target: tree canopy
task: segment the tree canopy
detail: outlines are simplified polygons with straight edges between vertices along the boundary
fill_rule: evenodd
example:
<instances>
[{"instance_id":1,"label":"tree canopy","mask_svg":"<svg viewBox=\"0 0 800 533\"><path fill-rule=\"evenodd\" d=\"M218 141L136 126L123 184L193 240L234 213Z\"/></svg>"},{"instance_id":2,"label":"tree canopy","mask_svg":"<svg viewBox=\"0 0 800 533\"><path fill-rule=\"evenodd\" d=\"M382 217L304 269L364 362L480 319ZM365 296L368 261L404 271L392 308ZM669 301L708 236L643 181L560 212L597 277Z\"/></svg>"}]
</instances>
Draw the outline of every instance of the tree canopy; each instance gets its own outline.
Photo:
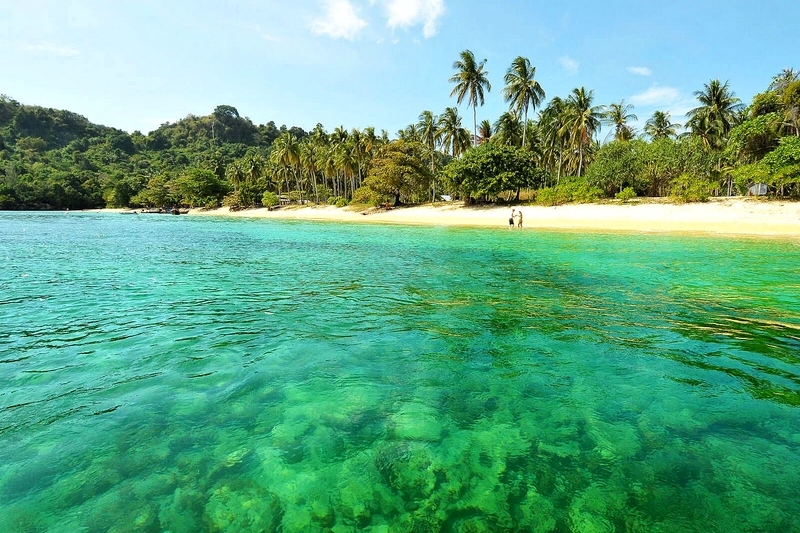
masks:
<instances>
[{"instance_id":1,"label":"tree canopy","mask_svg":"<svg viewBox=\"0 0 800 533\"><path fill-rule=\"evenodd\" d=\"M581 86L544 103L544 91L535 76L536 68L528 59L518 55L505 72L502 96L509 109L493 120L477 120L477 108L483 104L491 88L485 60L478 62L471 50L464 50L453 66L451 97L473 109L473 133L468 131L456 106L423 111L391 140L386 130L315 126L311 132L273 123L255 124L232 105L217 105L209 115L191 115L145 134L98 125L73 112L26 105L0 94L0 209L72 209L106 207L227 206L238 208L256 207L265 201L344 204L364 198L403 203L436 200L443 194L480 201L508 201L525 193L528 200L613 196L628 188L637 195L678 195L686 199L748 192L750 184L766 183L771 195L800 198L796 140L800 138L800 77L795 69L785 69L773 77L747 107L727 83L714 78L694 93L698 103L683 120L657 109L638 132L635 106L624 101L599 105L592 90ZM602 126L609 126L610 133L601 137ZM559 186L569 193L554 194Z\"/></svg>"}]
</instances>

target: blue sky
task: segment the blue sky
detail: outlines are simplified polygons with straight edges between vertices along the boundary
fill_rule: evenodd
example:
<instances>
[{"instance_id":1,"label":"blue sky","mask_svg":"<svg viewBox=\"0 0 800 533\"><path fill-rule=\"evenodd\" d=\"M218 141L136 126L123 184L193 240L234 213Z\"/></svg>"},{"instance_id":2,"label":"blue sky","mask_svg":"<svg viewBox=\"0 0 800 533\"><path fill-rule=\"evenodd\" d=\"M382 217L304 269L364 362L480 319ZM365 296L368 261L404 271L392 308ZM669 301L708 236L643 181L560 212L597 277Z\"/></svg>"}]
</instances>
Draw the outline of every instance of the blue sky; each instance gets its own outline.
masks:
<instances>
[{"instance_id":1,"label":"blue sky","mask_svg":"<svg viewBox=\"0 0 800 533\"><path fill-rule=\"evenodd\" d=\"M501 96L504 75L515 56L529 57L547 97L564 96L580 85L594 91L596 105L622 101L633 104L641 125L656 109L670 111L674 122L684 122L683 113L696 105L693 94L711 79L729 80L731 87L746 104L784 68L800 68L799 2L792 0L722 0L656 2L623 0L558 2L495 0L215 0L0 0L0 92L23 103L73 110L100 124L146 133L166 121L173 122L189 114L207 115L219 104L232 105L255 122L294 125L310 130L318 121L329 131L336 127L386 129L392 136L428 109L437 114L455 103L448 80L461 50L471 49L479 60L485 58L492 89L477 117L494 122L507 107ZM472 127L472 111L461 105L465 126Z\"/></svg>"}]
</instances>

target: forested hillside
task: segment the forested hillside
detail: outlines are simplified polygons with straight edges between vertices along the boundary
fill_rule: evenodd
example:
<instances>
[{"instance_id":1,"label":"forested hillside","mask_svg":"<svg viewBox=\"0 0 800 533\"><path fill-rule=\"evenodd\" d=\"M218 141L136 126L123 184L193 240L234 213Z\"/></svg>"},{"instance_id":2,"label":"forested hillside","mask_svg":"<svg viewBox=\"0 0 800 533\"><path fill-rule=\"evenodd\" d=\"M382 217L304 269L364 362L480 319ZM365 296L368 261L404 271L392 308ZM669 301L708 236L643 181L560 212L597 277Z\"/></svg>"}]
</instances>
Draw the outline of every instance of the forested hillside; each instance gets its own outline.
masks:
<instances>
[{"instance_id":1,"label":"forested hillside","mask_svg":"<svg viewBox=\"0 0 800 533\"><path fill-rule=\"evenodd\" d=\"M0 96L0 208L72 209L127 206L138 193L148 192L148 184L167 183L177 185L182 176L196 175L200 171L209 171L207 187L208 196L221 198L229 189L224 170L230 163L251 153L266 153L276 138L286 132L300 139L307 135L301 128L277 127L272 121L265 125L254 125L250 119L240 116L236 108L225 105L218 106L212 114L200 117L191 115L175 123L167 123L147 135L127 132L91 123L88 119L72 112L25 105L5 96ZM158 204L178 205L189 199L175 191Z\"/></svg>"}]
</instances>

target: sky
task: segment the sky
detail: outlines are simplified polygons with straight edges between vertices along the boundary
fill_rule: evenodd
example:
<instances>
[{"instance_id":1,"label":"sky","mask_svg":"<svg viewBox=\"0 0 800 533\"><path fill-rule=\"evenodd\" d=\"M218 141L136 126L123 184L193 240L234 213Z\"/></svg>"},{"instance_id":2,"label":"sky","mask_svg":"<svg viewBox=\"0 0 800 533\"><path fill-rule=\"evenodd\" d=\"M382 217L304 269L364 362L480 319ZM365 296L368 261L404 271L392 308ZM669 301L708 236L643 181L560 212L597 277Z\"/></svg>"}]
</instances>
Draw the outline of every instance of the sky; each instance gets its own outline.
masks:
<instances>
[{"instance_id":1,"label":"sky","mask_svg":"<svg viewBox=\"0 0 800 533\"><path fill-rule=\"evenodd\" d=\"M456 103L449 80L462 50L470 49L479 61L484 59L492 88L477 111L478 119L494 121L509 107L502 98L503 77L516 56L528 57L548 100L555 96L565 97L576 87L594 91L594 104L632 103L639 130L655 110L670 111L673 122L685 123L684 112L698 106L693 93L715 78L725 82L746 105L784 68L800 69L800 3L795 0L673 0L669 2L622 0L557 2L516 0L5 0L0 0L0 92L22 103L74 111L99 124L145 133L191 114L208 115L219 104L231 105L258 125L269 121L310 130L319 122L328 130L374 127L394 135L428 109L437 115ZM472 128L472 108L458 107L465 127Z\"/></svg>"}]
</instances>

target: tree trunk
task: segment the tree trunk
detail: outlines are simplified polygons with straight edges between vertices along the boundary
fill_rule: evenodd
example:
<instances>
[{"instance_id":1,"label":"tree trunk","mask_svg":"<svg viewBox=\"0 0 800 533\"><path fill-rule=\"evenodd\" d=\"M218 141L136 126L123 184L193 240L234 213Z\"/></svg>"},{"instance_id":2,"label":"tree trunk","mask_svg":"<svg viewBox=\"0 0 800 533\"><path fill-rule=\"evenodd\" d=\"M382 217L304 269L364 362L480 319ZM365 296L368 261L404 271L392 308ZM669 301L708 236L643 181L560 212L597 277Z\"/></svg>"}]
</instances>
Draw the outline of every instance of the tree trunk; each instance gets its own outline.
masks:
<instances>
[{"instance_id":1,"label":"tree trunk","mask_svg":"<svg viewBox=\"0 0 800 533\"><path fill-rule=\"evenodd\" d=\"M527 106L525 109L524 118L523 129L522 148L525 149L526 140L527 122Z\"/></svg>"},{"instance_id":2,"label":"tree trunk","mask_svg":"<svg viewBox=\"0 0 800 533\"><path fill-rule=\"evenodd\" d=\"M432 148L431 162L431 166L432 188L432 201L435 205L436 199L436 185L434 173L435 171L435 152Z\"/></svg>"},{"instance_id":3,"label":"tree trunk","mask_svg":"<svg viewBox=\"0 0 800 533\"><path fill-rule=\"evenodd\" d=\"M473 105L473 121L474 125L473 138L473 149L476 145L477 139L477 114L476 105Z\"/></svg>"},{"instance_id":4,"label":"tree trunk","mask_svg":"<svg viewBox=\"0 0 800 533\"><path fill-rule=\"evenodd\" d=\"M313 184L314 193L315 197L315 203L319 204L319 195L317 183L316 172L312 172Z\"/></svg>"},{"instance_id":5,"label":"tree trunk","mask_svg":"<svg viewBox=\"0 0 800 533\"><path fill-rule=\"evenodd\" d=\"M557 177L557 181L556 185L558 186L560 183L560 179L562 167L563 155L563 146L562 146L559 151L558 168Z\"/></svg>"}]
</instances>

